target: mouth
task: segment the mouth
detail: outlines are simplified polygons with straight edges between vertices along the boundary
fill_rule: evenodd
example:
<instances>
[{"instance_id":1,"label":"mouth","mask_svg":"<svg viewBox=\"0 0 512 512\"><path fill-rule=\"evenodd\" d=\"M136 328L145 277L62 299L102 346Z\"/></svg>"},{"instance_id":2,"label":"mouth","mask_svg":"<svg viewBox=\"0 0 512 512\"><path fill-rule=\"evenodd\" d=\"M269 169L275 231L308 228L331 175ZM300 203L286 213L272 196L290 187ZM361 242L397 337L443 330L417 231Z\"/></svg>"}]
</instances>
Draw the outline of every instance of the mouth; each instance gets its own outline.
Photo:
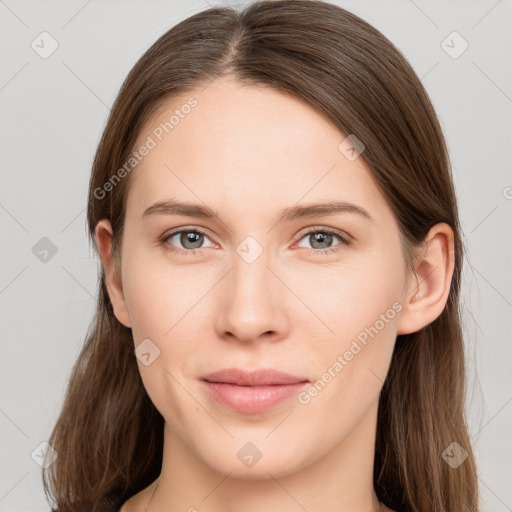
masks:
<instances>
[{"instance_id":1,"label":"mouth","mask_svg":"<svg viewBox=\"0 0 512 512\"><path fill-rule=\"evenodd\" d=\"M201 380L211 398L222 405L239 412L250 414L263 412L274 408L279 404L299 393L309 382L308 378L298 377L275 370L260 369L249 372L235 368L231 368L203 376Z\"/></svg>"},{"instance_id":2,"label":"mouth","mask_svg":"<svg viewBox=\"0 0 512 512\"><path fill-rule=\"evenodd\" d=\"M295 376L278 370L270 369L257 369L248 371L237 368L226 368L221 370L205 375L200 379L210 382L217 383L235 384L241 386L262 386L295 384L309 381L306 377Z\"/></svg>"}]
</instances>

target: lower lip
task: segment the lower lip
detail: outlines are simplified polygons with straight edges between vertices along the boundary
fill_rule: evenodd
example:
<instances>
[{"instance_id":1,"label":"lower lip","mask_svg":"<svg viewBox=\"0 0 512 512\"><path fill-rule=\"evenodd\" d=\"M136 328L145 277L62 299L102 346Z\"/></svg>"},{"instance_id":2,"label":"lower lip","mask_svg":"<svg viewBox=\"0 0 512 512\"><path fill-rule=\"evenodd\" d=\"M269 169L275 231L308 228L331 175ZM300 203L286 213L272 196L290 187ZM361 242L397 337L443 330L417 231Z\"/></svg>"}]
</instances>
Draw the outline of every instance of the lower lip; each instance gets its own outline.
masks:
<instances>
[{"instance_id":1,"label":"lower lip","mask_svg":"<svg viewBox=\"0 0 512 512\"><path fill-rule=\"evenodd\" d=\"M276 406L285 400L297 394L310 383L302 382L294 384L255 386L240 386L232 384L203 381L210 395L218 402L231 408L243 413L257 413L266 411Z\"/></svg>"}]
</instances>

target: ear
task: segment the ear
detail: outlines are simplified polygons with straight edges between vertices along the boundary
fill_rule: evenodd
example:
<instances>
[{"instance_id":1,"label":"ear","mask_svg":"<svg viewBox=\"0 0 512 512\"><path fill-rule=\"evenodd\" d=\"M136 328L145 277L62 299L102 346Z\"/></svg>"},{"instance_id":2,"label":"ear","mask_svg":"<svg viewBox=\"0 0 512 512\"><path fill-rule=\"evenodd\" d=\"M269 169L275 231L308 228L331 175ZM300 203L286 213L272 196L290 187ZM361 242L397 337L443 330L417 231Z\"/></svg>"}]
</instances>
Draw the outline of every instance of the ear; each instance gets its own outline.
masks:
<instances>
[{"instance_id":1,"label":"ear","mask_svg":"<svg viewBox=\"0 0 512 512\"><path fill-rule=\"evenodd\" d=\"M113 307L114 313L119 322L127 327L131 327L131 322L127 307L125 302L120 273L120 269L112 257L112 228L110 222L106 219L102 219L97 224L95 230L96 241L100 257L104 271L107 290Z\"/></svg>"},{"instance_id":2,"label":"ear","mask_svg":"<svg viewBox=\"0 0 512 512\"><path fill-rule=\"evenodd\" d=\"M403 300L403 307L397 325L397 335L416 332L432 322L440 315L446 304L449 295L454 268L454 236L453 231L447 223L438 223L430 229L420 249L415 266L415 271L408 276L408 290Z\"/></svg>"}]
</instances>

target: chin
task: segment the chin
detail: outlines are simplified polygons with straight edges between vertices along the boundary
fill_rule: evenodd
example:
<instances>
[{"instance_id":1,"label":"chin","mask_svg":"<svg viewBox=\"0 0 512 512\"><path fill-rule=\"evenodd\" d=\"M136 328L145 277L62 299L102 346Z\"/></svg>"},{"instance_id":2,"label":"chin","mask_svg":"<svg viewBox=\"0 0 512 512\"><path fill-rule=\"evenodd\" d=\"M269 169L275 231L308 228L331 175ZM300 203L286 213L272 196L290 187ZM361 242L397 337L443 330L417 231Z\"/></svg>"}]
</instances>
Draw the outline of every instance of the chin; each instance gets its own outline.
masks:
<instances>
[{"instance_id":1,"label":"chin","mask_svg":"<svg viewBox=\"0 0 512 512\"><path fill-rule=\"evenodd\" d=\"M228 446L224 445L221 452L208 450L208 454L201 454L204 463L220 474L230 474L230 478L244 480L266 480L273 477L277 478L282 477L299 470L306 462L298 458L297 450L292 445L288 445L289 450L283 451L283 444L277 445L267 442L265 447L263 442L251 441L246 438L242 441L235 441Z\"/></svg>"}]
</instances>

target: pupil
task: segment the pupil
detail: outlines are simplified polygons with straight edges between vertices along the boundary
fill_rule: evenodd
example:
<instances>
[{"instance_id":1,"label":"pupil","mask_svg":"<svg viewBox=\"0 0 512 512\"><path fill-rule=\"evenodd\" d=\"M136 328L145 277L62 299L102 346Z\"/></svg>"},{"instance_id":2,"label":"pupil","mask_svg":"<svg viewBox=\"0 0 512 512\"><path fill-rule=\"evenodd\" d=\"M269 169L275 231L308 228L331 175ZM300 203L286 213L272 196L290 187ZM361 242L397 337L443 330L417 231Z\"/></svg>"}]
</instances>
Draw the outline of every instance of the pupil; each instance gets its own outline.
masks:
<instances>
[{"instance_id":1,"label":"pupil","mask_svg":"<svg viewBox=\"0 0 512 512\"><path fill-rule=\"evenodd\" d=\"M182 238L181 242L185 248L193 249L198 248L201 244L201 234L193 232L187 232L182 234ZM190 244L194 245L191 247L186 244Z\"/></svg>"},{"instance_id":2,"label":"pupil","mask_svg":"<svg viewBox=\"0 0 512 512\"><path fill-rule=\"evenodd\" d=\"M323 243L330 242L332 238L332 234L328 233L317 233L313 235L315 240L315 244L317 242ZM324 247L319 247L322 248L326 248Z\"/></svg>"}]
</instances>

